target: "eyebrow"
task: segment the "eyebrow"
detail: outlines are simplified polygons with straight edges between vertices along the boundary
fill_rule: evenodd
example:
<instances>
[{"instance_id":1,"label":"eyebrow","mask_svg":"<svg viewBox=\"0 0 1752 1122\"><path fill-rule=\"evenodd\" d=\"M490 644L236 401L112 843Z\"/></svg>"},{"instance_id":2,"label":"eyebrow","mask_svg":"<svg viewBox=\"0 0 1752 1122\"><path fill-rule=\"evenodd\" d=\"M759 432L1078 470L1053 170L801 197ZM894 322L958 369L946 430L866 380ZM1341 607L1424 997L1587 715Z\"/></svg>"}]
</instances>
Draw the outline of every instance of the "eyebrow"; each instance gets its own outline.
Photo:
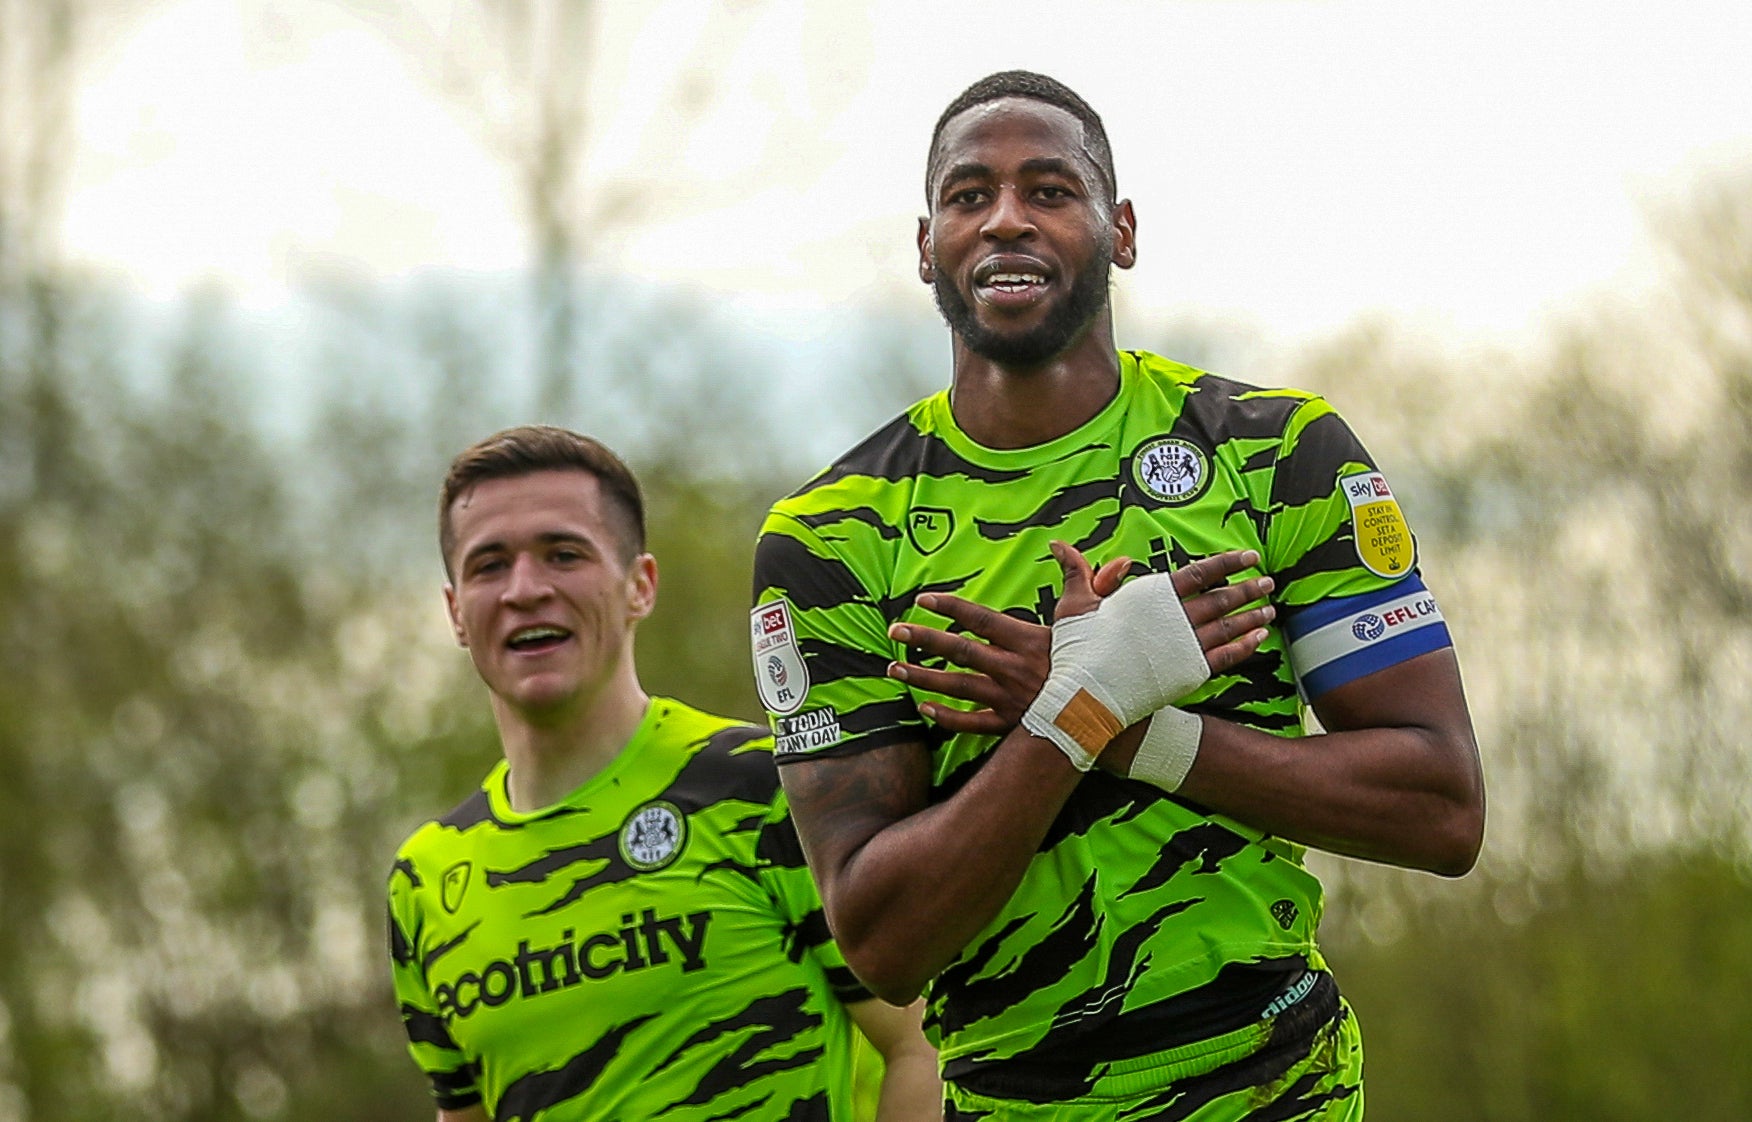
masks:
<instances>
[{"instance_id":1,"label":"eyebrow","mask_svg":"<svg viewBox=\"0 0 1752 1122\"><path fill-rule=\"evenodd\" d=\"M1083 184L1089 182L1077 162L1054 156L1039 156L1024 160L1018 169L1021 173L1039 175L1060 175ZM948 168L939 178L939 191L961 180L989 177L995 174L989 165L976 162L963 162Z\"/></svg>"}]
</instances>

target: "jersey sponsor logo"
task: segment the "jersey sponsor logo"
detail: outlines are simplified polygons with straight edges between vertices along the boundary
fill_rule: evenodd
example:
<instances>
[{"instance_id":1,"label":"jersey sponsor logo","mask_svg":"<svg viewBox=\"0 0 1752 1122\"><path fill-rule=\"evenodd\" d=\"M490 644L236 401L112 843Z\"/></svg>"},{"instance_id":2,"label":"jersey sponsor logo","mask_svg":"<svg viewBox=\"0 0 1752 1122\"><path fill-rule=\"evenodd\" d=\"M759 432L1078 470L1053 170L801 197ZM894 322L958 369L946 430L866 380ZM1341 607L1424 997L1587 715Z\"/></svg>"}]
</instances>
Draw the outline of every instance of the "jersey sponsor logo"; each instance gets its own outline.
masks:
<instances>
[{"instance_id":1,"label":"jersey sponsor logo","mask_svg":"<svg viewBox=\"0 0 1752 1122\"><path fill-rule=\"evenodd\" d=\"M468 887L472 865L470 861L461 861L450 866L442 875L440 883L440 901L446 912L453 914L457 912Z\"/></svg>"},{"instance_id":2,"label":"jersey sponsor logo","mask_svg":"<svg viewBox=\"0 0 1752 1122\"><path fill-rule=\"evenodd\" d=\"M1355 542L1359 560L1370 572L1382 577L1397 577L1409 572L1415 561L1414 542L1398 505L1383 475L1379 472L1367 472L1341 477L1339 486L1351 508Z\"/></svg>"},{"instance_id":3,"label":"jersey sponsor logo","mask_svg":"<svg viewBox=\"0 0 1752 1122\"><path fill-rule=\"evenodd\" d=\"M1268 1003L1261 1015L1261 1019L1268 1019L1282 1013L1305 999L1314 989L1320 976L1311 971L1304 973L1284 991Z\"/></svg>"},{"instance_id":4,"label":"jersey sponsor logo","mask_svg":"<svg viewBox=\"0 0 1752 1122\"><path fill-rule=\"evenodd\" d=\"M792 714L802 706L809 687L808 672L796 640L788 603L781 599L756 606L751 613L751 639L755 676L759 693L765 707L778 714Z\"/></svg>"},{"instance_id":5,"label":"jersey sponsor logo","mask_svg":"<svg viewBox=\"0 0 1752 1122\"><path fill-rule=\"evenodd\" d=\"M620 927L575 939L574 929L565 928L557 945L532 948L527 939L519 942L515 957L492 960L477 971L466 971L432 989L439 1016L446 1019L467 1017L482 1007L494 1008L514 999L527 999L609 976L669 965L678 955L682 972L692 972L705 967L704 944L711 913L703 910L685 915L660 916L653 908L645 908L636 921L632 913L620 915Z\"/></svg>"},{"instance_id":6,"label":"jersey sponsor logo","mask_svg":"<svg viewBox=\"0 0 1752 1122\"><path fill-rule=\"evenodd\" d=\"M1163 502L1176 505L1188 502L1198 497L1208 484L1210 473L1206 452L1186 440L1173 437L1160 437L1142 446L1132 459L1132 471L1135 483L1148 494Z\"/></svg>"},{"instance_id":7,"label":"jersey sponsor logo","mask_svg":"<svg viewBox=\"0 0 1752 1122\"><path fill-rule=\"evenodd\" d=\"M790 717L781 717L775 723L775 754L780 755L803 753L831 746L840 740L841 730L837 711L827 708L813 710Z\"/></svg>"},{"instance_id":8,"label":"jersey sponsor logo","mask_svg":"<svg viewBox=\"0 0 1752 1122\"><path fill-rule=\"evenodd\" d=\"M660 800L645 804L631 814L621 829L619 843L621 855L630 866L641 871L652 871L668 865L678 855L686 840L686 818L674 804Z\"/></svg>"},{"instance_id":9,"label":"jersey sponsor logo","mask_svg":"<svg viewBox=\"0 0 1752 1122\"><path fill-rule=\"evenodd\" d=\"M916 551L927 556L941 549L948 541L953 533L954 523L953 512L945 508L917 507L908 512L906 520L906 531L908 539Z\"/></svg>"}]
</instances>

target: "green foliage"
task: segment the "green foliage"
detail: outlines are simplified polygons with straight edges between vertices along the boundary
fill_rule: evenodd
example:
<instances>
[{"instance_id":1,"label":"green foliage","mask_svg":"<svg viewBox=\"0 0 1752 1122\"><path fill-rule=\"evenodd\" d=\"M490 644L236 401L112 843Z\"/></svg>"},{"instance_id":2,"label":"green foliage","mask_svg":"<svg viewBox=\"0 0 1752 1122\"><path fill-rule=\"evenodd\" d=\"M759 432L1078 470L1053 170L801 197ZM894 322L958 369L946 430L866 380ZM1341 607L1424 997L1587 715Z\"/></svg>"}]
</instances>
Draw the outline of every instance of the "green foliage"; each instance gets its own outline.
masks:
<instances>
[{"instance_id":1,"label":"green foliage","mask_svg":"<svg viewBox=\"0 0 1752 1122\"><path fill-rule=\"evenodd\" d=\"M0 274L0 773L0 1119L421 1119L430 1111L402 1045L383 960L382 884L392 849L416 823L462 799L498 754L481 689L442 620L433 503L444 462L464 444L506 424L539 417L597 432L629 458L646 484L663 591L639 642L647 687L758 719L747 666L748 548L766 505L814 464L787 435L761 362L698 307L631 299L581 323L587 385L574 410L547 416L508 374L502 336L475 296L329 291L309 425L292 424L254 398L270 369L220 300L194 300L168 332L150 332L87 287L40 268ZM1332 874L1331 952L1368 1037L1372 1114L1389 1118L1741 1118L1752 1114L1747 940L1752 937L1745 668L1751 662L1752 336L1745 278L1752 185L1699 210L1714 225L1675 241L1684 311L1639 329L1618 319L1576 326L1549 356L1522 369L1475 368L1423 353L1382 327L1330 343L1290 380L1329 392L1395 476L1458 638L1485 753L1493 813L1482 873L1461 884L1347 866ZM809 407L855 403L856 431L876 425L931 376L937 343L871 332L867 364L825 369Z\"/></svg>"},{"instance_id":2,"label":"green foliage","mask_svg":"<svg viewBox=\"0 0 1752 1122\"><path fill-rule=\"evenodd\" d=\"M1476 906L1425 907L1406 923L1402 937L1383 946L1352 938L1329 948L1336 972L1364 1027L1371 1115L1442 1122L1487 1118L1497 1122L1541 1122L1568 1118L1620 1122L1676 1117L1703 1122L1725 1122L1752 1117L1752 1082L1734 1058L1752 1053L1752 1005L1738 998L1752 983L1752 869L1708 849L1649 854L1606 879L1575 878L1539 888L1536 906L1514 898L1528 890L1526 884L1472 885L1461 895Z\"/></svg>"}]
</instances>

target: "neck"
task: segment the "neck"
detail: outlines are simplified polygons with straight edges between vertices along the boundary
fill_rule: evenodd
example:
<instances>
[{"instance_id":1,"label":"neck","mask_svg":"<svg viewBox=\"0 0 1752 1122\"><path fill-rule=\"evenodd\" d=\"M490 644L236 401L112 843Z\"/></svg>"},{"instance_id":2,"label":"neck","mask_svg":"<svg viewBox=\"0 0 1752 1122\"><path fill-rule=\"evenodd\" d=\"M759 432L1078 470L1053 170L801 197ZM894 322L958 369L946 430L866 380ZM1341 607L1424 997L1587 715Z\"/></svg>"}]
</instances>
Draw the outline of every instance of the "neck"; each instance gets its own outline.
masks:
<instances>
[{"instance_id":1,"label":"neck","mask_svg":"<svg viewBox=\"0 0 1752 1122\"><path fill-rule=\"evenodd\" d=\"M565 704L535 713L518 710L495 695L491 701L508 767L507 792L512 808L522 814L555 804L603 770L621 753L638 729L650 700L638 683L629 651L620 671L592 695L578 697Z\"/></svg>"},{"instance_id":2,"label":"neck","mask_svg":"<svg viewBox=\"0 0 1752 1122\"><path fill-rule=\"evenodd\" d=\"M958 336L954 338L954 372L950 404L957 424L973 440L991 449L1015 449L1043 444L1066 434L1091 420L1118 393L1120 364L1113 343L1110 312L1104 308L1071 345L1039 366L1007 366L970 351Z\"/></svg>"}]
</instances>

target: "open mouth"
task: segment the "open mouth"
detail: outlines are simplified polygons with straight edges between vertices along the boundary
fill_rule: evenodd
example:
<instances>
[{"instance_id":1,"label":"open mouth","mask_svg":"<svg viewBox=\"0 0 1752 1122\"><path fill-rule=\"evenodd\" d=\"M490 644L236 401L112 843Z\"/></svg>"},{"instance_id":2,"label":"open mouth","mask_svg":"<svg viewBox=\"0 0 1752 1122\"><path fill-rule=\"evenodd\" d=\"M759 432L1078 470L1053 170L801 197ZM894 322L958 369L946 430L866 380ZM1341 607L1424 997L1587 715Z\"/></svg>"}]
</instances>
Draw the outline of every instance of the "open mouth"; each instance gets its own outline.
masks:
<instances>
[{"instance_id":1,"label":"open mouth","mask_svg":"<svg viewBox=\"0 0 1752 1122\"><path fill-rule=\"evenodd\" d=\"M538 625L520 629L512 634L506 644L510 649L519 653L541 653L559 646L571 637L571 631L552 625Z\"/></svg>"},{"instance_id":2,"label":"open mouth","mask_svg":"<svg viewBox=\"0 0 1752 1122\"><path fill-rule=\"evenodd\" d=\"M974 291L977 298L984 303L997 306L1024 305L1032 302L1045 292L1050 280L1049 274L1044 267L1035 263L995 262L981 267L974 275Z\"/></svg>"}]
</instances>

